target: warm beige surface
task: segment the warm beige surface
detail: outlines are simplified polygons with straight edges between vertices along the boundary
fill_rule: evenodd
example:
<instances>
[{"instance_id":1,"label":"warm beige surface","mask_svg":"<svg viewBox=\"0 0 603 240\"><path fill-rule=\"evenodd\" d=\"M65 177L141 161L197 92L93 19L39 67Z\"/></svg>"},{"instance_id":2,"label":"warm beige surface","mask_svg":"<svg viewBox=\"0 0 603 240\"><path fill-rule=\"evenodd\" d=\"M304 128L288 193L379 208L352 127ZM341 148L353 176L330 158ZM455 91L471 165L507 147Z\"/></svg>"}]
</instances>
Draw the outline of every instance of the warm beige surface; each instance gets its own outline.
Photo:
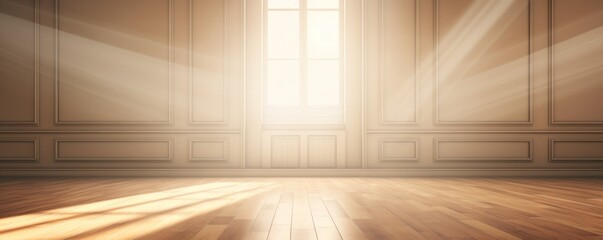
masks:
<instances>
[{"instance_id":1,"label":"warm beige surface","mask_svg":"<svg viewBox=\"0 0 603 240\"><path fill-rule=\"evenodd\" d=\"M308 42L329 42L327 36L339 36L339 47L327 51L341 53L333 61L342 62L339 75L326 71L306 71L312 64L300 62L299 94L321 98L307 89L336 89L327 83L342 78L336 94L324 94L325 104L334 96L341 96L340 105L289 108L268 104L273 85L286 96L295 76L282 69L282 84L270 85L268 79L269 46L268 12L266 0L0 0L0 171L24 174L86 174L108 170L133 174L150 174L146 169L161 171L220 171L257 169L278 171L285 169L319 171L321 175L340 176L341 170L360 169L371 175L382 170L404 172L408 170L484 170L515 170L551 172L582 170L603 170L603 77L603 0L299 0L299 5L299 59L313 58ZM305 4L330 3L329 12L339 14L339 35L335 29L310 29L312 10L304 12Z\"/></svg>"},{"instance_id":2,"label":"warm beige surface","mask_svg":"<svg viewBox=\"0 0 603 240\"><path fill-rule=\"evenodd\" d=\"M529 239L599 239L603 237L603 181L599 179L523 179L375 178L128 178L48 179L4 179L0 184L0 238L5 239L275 239L279 240L294 239Z\"/></svg>"}]
</instances>

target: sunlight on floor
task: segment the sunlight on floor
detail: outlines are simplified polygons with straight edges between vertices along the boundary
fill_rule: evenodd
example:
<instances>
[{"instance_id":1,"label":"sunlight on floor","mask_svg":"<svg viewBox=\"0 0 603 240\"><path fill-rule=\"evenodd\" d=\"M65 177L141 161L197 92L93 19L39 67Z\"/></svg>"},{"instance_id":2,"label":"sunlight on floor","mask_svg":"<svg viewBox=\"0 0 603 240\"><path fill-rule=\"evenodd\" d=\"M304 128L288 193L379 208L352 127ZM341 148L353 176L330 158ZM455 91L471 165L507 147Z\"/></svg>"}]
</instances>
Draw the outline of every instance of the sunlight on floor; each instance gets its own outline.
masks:
<instances>
[{"instance_id":1,"label":"sunlight on floor","mask_svg":"<svg viewBox=\"0 0 603 240\"><path fill-rule=\"evenodd\" d=\"M262 192L268 191L275 186L270 183L259 182L251 183L216 182L156 192L114 199L18 216L0 219L0 239L51 239L84 238L89 237L101 239L131 239L137 236L142 236L184 221L192 217L205 214L228 206L236 202L248 199Z\"/></svg>"}]
</instances>

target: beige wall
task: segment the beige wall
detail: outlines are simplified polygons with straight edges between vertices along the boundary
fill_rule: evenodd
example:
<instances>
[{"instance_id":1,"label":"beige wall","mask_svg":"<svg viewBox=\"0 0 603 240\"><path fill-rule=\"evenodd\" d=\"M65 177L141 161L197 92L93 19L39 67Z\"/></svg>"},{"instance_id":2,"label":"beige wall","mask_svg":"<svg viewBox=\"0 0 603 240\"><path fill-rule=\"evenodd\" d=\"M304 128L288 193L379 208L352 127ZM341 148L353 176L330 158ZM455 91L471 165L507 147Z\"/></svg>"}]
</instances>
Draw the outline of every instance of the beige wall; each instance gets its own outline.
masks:
<instances>
[{"instance_id":1,"label":"beige wall","mask_svg":"<svg viewBox=\"0 0 603 240\"><path fill-rule=\"evenodd\" d=\"M5 173L15 170L54 169L272 169L279 168L326 169L464 169L603 170L603 28L603 0L346 0L344 17L345 55L345 115L343 123L323 124L276 124L262 122L262 0L0 0L0 168Z\"/></svg>"}]
</instances>

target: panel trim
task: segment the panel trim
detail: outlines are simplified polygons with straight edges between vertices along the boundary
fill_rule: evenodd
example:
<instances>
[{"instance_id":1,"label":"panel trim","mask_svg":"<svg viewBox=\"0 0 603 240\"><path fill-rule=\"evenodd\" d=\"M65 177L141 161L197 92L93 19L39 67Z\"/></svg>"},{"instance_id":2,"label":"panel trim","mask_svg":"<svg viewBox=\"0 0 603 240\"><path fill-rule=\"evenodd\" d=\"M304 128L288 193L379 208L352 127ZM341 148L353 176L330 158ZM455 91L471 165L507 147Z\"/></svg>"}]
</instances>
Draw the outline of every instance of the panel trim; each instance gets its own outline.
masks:
<instances>
[{"instance_id":1,"label":"panel trim","mask_svg":"<svg viewBox=\"0 0 603 240\"><path fill-rule=\"evenodd\" d=\"M39 0L35 0L34 3L34 90L34 121L0 121L0 125L39 125L39 95L40 64L40 4Z\"/></svg>"},{"instance_id":2,"label":"panel trim","mask_svg":"<svg viewBox=\"0 0 603 240\"><path fill-rule=\"evenodd\" d=\"M0 134L242 134L242 132L237 130L22 130L24 131L16 130L0 130Z\"/></svg>"},{"instance_id":3,"label":"panel trim","mask_svg":"<svg viewBox=\"0 0 603 240\"><path fill-rule=\"evenodd\" d=\"M21 130L0 130L0 134L242 134L242 132L237 130ZM441 134L590 134L603 134L603 130L594 130L590 131L584 130L514 130L507 131L501 130L431 130L427 129L425 130L372 130L366 131L366 134L420 134L424 133ZM319 131L325 129L308 129L314 131ZM279 131L284 129L275 129L275 131ZM298 130L309 130L307 129L295 129ZM274 131L270 129L265 131Z\"/></svg>"},{"instance_id":4,"label":"panel trim","mask_svg":"<svg viewBox=\"0 0 603 240\"><path fill-rule=\"evenodd\" d=\"M402 124L407 125L417 125L419 120L420 107L419 103L420 99L419 94L419 57L420 43L419 39L420 35L419 29L420 25L420 0L415 0L415 15L414 22L415 24L414 29L415 39L414 43L415 53L415 70L414 74L415 88L415 117L414 121L385 121L384 98L384 66L385 32L384 28L385 22L385 4L386 0L381 0L380 16L381 14L380 23L380 29L379 33L380 41L379 52L380 56L379 61L380 61L379 65L380 69L379 74L379 94L380 92L379 101L380 106L379 109L379 125L383 126L386 125L398 125Z\"/></svg>"},{"instance_id":5,"label":"panel trim","mask_svg":"<svg viewBox=\"0 0 603 240\"><path fill-rule=\"evenodd\" d=\"M186 176L203 177L225 177L229 176L246 177L367 177L416 177L420 176L429 177L596 177L600 178L603 174L603 169L571 168L573 169L547 169L539 168L521 169L507 168L503 169L481 168L469 168L451 169L437 168L419 169L415 168L393 169L164 169L142 169L138 168L116 169L87 169L75 168L71 169L59 168L33 169L24 169L13 168L9 169L0 169L0 177L29 176L119 176L127 177L140 176L146 176L150 177L155 176L178 177Z\"/></svg>"},{"instance_id":6,"label":"panel trim","mask_svg":"<svg viewBox=\"0 0 603 240\"><path fill-rule=\"evenodd\" d=\"M603 143L603 140L555 140L554 138L550 138L549 141L549 162L552 163L594 163L603 162L603 157L573 157L569 158L565 157L556 157L555 154L555 143L560 142L574 143L585 142L599 142Z\"/></svg>"},{"instance_id":7,"label":"panel trim","mask_svg":"<svg viewBox=\"0 0 603 240\"><path fill-rule=\"evenodd\" d=\"M189 152L188 157L189 157L188 162L198 163L215 162L227 162L228 160L228 154L229 150L228 139L224 138L214 139L190 138L189 138L188 141ZM194 157L193 152L193 146L195 142L218 142L222 143L223 146L222 157L214 158L216 157Z\"/></svg>"},{"instance_id":8,"label":"panel trim","mask_svg":"<svg viewBox=\"0 0 603 240\"><path fill-rule=\"evenodd\" d=\"M223 48L223 53L224 57L223 62L222 81L223 91L222 95L224 106L222 114L222 121L195 121L193 116L194 111L193 96L194 64L194 57L193 45L194 35L193 33L194 25L193 2L196 0L188 0L189 14L189 57L189 73L188 79L189 95L188 99L189 103L188 122L191 125L199 124L216 125L228 124L228 113L230 109L229 103L228 92L230 76L230 52L228 46L230 42L228 31L229 31L229 24L228 20L229 16L228 12L229 10L228 0L222 0L223 14L223 39L224 43Z\"/></svg>"},{"instance_id":9,"label":"panel trim","mask_svg":"<svg viewBox=\"0 0 603 240\"><path fill-rule=\"evenodd\" d=\"M34 144L34 157L30 158L12 157L0 157L0 163L16 163L14 162L21 163L39 163L40 154L39 151L39 138L8 138L6 139L0 139L0 142L33 142Z\"/></svg>"},{"instance_id":10,"label":"panel trim","mask_svg":"<svg viewBox=\"0 0 603 240\"><path fill-rule=\"evenodd\" d=\"M507 140L503 139L497 140L499 139L446 139L434 138L434 145L433 149L434 153L434 162L437 163L500 163L504 162L529 163L533 161L534 157L533 139L511 139ZM528 151L529 157L525 158L501 157L478 157L474 158L470 157L456 158L448 158L439 156L439 142L481 142L479 143L487 142L498 142L525 143L525 142L529 143L529 147Z\"/></svg>"},{"instance_id":11,"label":"panel trim","mask_svg":"<svg viewBox=\"0 0 603 240\"><path fill-rule=\"evenodd\" d=\"M420 159L420 139L396 138L379 138L379 163L404 162L402 163L418 163ZM384 157L385 143L388 142L397 142L406 143L410 142L415 144L415 156L410 158L400 157Z\"/></svg>"},{"instance_id":12,"label":"panel trim","mask_svg":"<svg viewBox=\"0 0 603 240\"><path fill-rule=\"evenodd\" d=\"M59 4L60 0L54 0L55 6L55 47L54 45L55 53L55 59L54 68L55 72L54 87L54 123L58 125L169 125L173 124L174 88L174 0L167 0L168 2L168 49L168 81L169 85L168 94L168 121L60 121L59 102L59 54L59 43L60 37L59 19L60 15L59 10Z\"/></svg>"},{"instance_id":13,"label":"panel trim","mask_svg":"<svg viewBox=\"0 0 603 240\"><path fill-rule=\"evenodd\" d=\"M109 162L116 163L150 163L169 162L173 162L173 139L132 139L128 140L118 139L113 140L107 139L94 140L86 139L61 139L55 138L54 142L55 148L55 157L55 162L62 163L67 162L90 163L105 163ZM76 143L87 142L114 142L112 143L121 142L163 142L168 143L168 157L151 157L147 158L141 157L60 157L60 149L59 145L64 142L72 142Z\"/></svg>"},{"instance_id":14,"label":"panel trim","mask_svg":"<svg viewBox=\"0 0 603 240\"><path fill-rule=\"evenodd\" d=\"M299 135L271 135L270 138L269 154L270 154L269 158L270 168L275 169L297 169L302 168L302 162L301 164L302 159L301 136ZM298 152L298 158L297 167L274 167L273 165L274 161L273 154L275 138L281 138L284 137L289 138L293 138L297 139L297 143L299 151Z\"/></svg>"},{"instance_id":15,"label":"panel trim","mask_svg":"<svg viewBox=\"0 0 603 240\"><path fill-rule=\"evenodd\" d=\"M528 95L528 106L529 110L528 117L529 121L441 121L439 118L439 95L438 91L439 81L439 0L434 0L434 13L433 17L434 39L433 38L434 63L434 123L440 125L533 125L534 113L533 92L534 78L533 70L534 66L533 61L534 50L533 45L534 40L533 36L534 12L534 5L533 0L526 0L528 3L528 30L528 56L529 60L528 69L528 80L529 84Z\"/></svg>"},{"instance_id":16,"label":"panel trim","mask_svg":"<svg viewBox=\"0 0 603 240\"><path fill-rule=\"evenodd\" d=\"M554 13L555 7L554 0L548 0L548 61L548 83L549 89L548 94L549 94L548 98L549 119L549 125L553 126L558 125L603 125L603 120L599 121L559 121L555 120L554 109L554 91L555 69L554 58L555 50L554 38L555 28Z\"/></svg>"},{"instance_id":17,"label":"panel trim","mask_svg":"<svg viewBox=\"0 0 603 240\"><path fill-rule=\"evenodd\" d=\"M310 169L333 169L338 168L338 146L337 135L308 135L306 139L306 144L307 168ZM311 145L310 143L311 139L333 139L335 145L333 160L333 166L331 167L316 167L312 166L310 159Z\"/></svg>"}]
</instances>

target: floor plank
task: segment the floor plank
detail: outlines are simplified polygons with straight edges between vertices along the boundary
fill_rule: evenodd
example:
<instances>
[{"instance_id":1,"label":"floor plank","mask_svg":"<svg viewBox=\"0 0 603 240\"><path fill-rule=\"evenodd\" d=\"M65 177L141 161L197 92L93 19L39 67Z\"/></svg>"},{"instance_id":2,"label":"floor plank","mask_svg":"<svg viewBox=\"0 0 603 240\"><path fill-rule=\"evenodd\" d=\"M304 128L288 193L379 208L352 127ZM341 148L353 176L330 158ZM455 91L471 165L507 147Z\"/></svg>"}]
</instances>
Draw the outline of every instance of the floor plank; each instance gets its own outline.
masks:
<instances>
[{"instance_id":1,"label":"floor plank","mask_svg":"<svg viewBox=\"0 0 603 240\"><path fill-rule=\"evenodd\" d=\"M375 239L603 239L603 179L561 179L423 178L29 178L2 178L0 182L0 239L261 239L362 240Z\"/></svg>"}]
</instances>

